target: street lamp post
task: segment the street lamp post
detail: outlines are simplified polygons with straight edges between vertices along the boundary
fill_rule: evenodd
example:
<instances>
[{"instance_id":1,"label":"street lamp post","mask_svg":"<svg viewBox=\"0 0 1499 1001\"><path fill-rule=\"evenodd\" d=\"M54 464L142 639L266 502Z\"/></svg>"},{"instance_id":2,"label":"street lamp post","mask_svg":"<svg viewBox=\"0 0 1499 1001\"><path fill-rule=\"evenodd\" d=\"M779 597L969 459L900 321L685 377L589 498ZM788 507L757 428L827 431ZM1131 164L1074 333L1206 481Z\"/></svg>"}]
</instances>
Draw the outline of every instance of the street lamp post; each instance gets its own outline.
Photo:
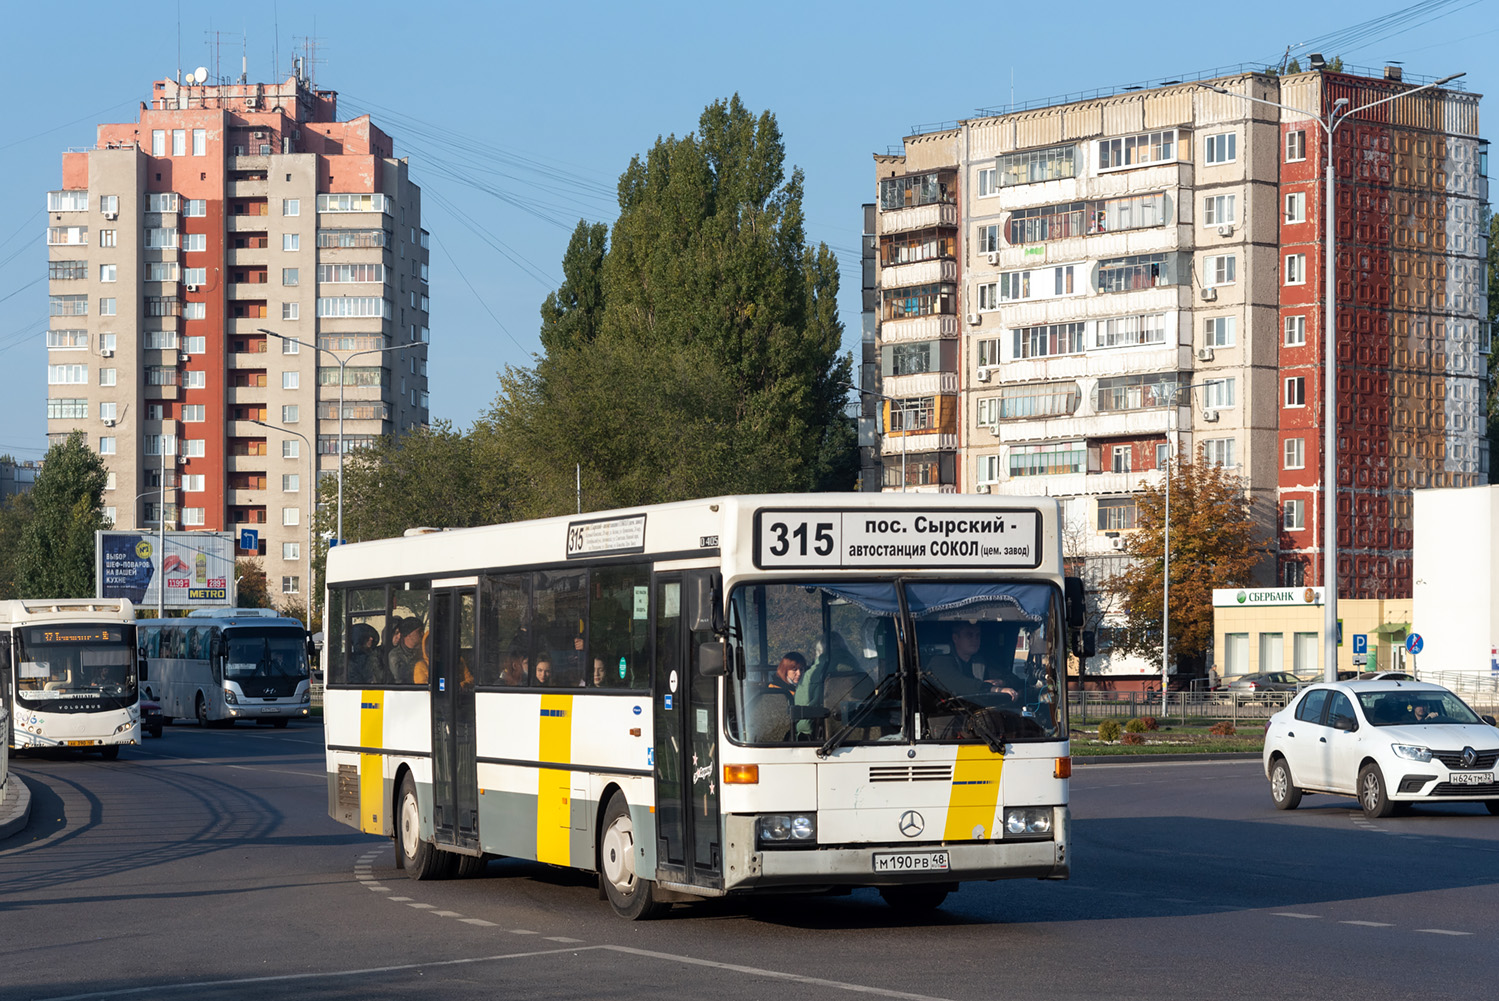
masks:
<instances>
[{"instance_id":1,"label":"street lamp post","mask_svg":"<svg viewBox=\"0 0 1499 1001\"><path fill-rule=\"evenodd\" d=\"M901 440L902 448L901 452L902 492L906 492L908 488L906 477L907 473L906 461L907 455L907 437L910 429L904 427L904 417ZM900 403L899 399L882 394L875 391L859 388L847 383L838 383L846 389L865 395L869 395L893 404Z\"/></svg>"},{"instance_id":2,"label":"street lamp post","mask_svg":"<svg viewBox=\"0 0 1499 1001\"><path fill-rule=\"evenodd\" d=\"M1316 112L1245 94L1239 94L1217 85L1204 83L1205 88L1217 93L1299 114L1316 123L1326 136L1324 225L1325 231L1324 409L1323 482L1324 565L1323 576L1326 599L1324 605L1324 680L1330 682L1337 680L1337 554L1336 413L1337 399L1336 376L1336 278L1335 171L1333 142L1336 129L1351 116L1394 100L1443 85L1464 76L1462 72L1347 110L1348 98L1339 98L1328 112L1325 120Z\"/></svg>"},{"instance_id":3,"label":"street lamp post","mask_svg":"<svg viewBox=\"0 0 1499 1001\"><path fill-rule=\"evenodd\" d=\"M264 328L256 328L260 332L284 341L308 347L320 354L326 354L339 365L339 392L338 437L336 530L337 544L343 544L342 517L344 446L344 401L346 365L359 356L395 352L422 346L425 342L417 341L391 347L371 349L354 352L342 358L332 351L287 335L283 335Z\"/></svg>"},{"instance_id":4,"label":"street lamp post","mask_svg":"<svg viewBox=\"0 0 1499 1001\"><path fill-rule=\"evenodd\" d=\"M299 437L309 445L308 463L309 481L306 490L311 492L307 512L307 532L306 555L307 570L306 587L306 627L310 634L314 589L312 533L313 513L316 508L316 482L314 468L314 446L306 434L292 429L272 425L260 420L252 420L248 422L266 428Z\"/></svg>"}]
</instances>

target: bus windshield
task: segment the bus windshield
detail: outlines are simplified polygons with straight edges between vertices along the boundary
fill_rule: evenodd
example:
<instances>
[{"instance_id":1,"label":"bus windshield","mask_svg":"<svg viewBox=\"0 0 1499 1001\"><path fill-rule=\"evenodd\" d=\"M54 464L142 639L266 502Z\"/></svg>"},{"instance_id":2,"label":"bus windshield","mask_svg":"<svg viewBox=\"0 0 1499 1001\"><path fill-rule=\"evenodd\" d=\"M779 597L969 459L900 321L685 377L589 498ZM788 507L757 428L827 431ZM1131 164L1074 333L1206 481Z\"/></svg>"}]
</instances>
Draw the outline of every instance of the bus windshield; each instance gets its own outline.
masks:
<instances>
[{"instance_id":1,"label":"bus windshield","mask_svg":"<svg viewBox=\"0 0 1499 1001\"><path fill-rule=\"evenodd\" d=\"M300 630L282 629L251 629L226 630L225 680L266 679L306 679L308 675L304 634Z\"/></svg>"},{"instance_id":2,"label":"bus windshield","mask_svg":"<svg viewBox=\"0 0 1499 1001\"><path fill-rule=\"evenodd\" d=\"M133 629L122 626L64 626L28 627L17 630L18 642L16 693L18 698L33 702L60 699L100 699L133 701L136 696L136 661Z\"/></svg>"},{"instance_id":3,"label":"bus windshield","mask_svg":"<svg viewBox=\"0 0 1499 1001\"><path fill-rule=\"evenodd\" d=\"M980 742L999 749L1004 742L1065 738L1061 672L1065 663L1059 588L1040 582L909 581L770 583L736 587L730 603L731 694L728 727L734 741L757 744L816 744L827 750L846 744L893 741Z\"/></svg>"}]
</instances>

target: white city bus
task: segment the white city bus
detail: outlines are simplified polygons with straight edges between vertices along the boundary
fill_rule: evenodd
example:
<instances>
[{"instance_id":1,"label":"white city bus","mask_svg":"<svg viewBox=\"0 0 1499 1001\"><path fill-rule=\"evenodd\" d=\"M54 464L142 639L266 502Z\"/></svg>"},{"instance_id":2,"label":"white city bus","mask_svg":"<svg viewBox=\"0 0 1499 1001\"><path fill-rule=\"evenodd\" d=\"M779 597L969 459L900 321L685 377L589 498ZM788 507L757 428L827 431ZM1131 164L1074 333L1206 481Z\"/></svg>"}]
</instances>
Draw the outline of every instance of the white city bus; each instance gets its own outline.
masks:
<instances>
[{"instance_id":1,"label":"white city bus","mask_svg":"<svg viewBox=\"0 0 1499 1001\"><path fill-rule=\"evenodd\" d=\"M141 743L134 608L129 600L85 599L0 600L0 698L10 707L9 745L17 750L59 747L98 752L110 760L117 758L122 745Z\"/></svg>"},{"instance_id":2,"label":"white city bus","mask_svg":"<svg viewBox=\"0 0 1499 1001\"><path fill-rule=\"evenodd\" d=\"M146 661L151 693L160 704L165 724L176 718L196 719L201 725L232 725L235 720L248 719L284 728L291 719L310 715L310 686L306 630L299 620L282 617L271 608L197 609L184 618L142 620L139 624L141 651Z\"/></svg>"},{"instance_id":3,"label":"white city bus","mask_svg":"<svg viewBox=\"0 0 1499 1001\"><path fill-rule=\"evenodd\" d=\"M1056 501L947 495L818 494L728 497L473 529L408 533L408 537L338 547L329 553L324 698L330 815L352 827L395 838L397 863L417 879L478 872L486 856L509 856L598 872L613 907L625 917L646 917L672 902L759 891L876 888L894 906L935 908L960 881L1068 877L1070 757L1064 691L1068 636L1080 639L1082 582L1063 578ZM773 684L783 663L806 664L793 693Z\"/></svg>"}]
</instances>

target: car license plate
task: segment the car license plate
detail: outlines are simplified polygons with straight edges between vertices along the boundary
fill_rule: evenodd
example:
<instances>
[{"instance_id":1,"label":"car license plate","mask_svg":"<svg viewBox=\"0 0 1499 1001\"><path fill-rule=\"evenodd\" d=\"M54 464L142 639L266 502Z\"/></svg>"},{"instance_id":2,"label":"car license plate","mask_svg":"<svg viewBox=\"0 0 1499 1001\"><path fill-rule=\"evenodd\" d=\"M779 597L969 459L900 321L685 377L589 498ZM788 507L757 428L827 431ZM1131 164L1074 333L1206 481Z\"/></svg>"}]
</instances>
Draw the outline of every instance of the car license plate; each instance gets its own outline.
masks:
<instances>
[{"instance_id":1,"label":"car license plate","mask_svg":"<svg viewBox=\"0 0 1499 1001\"><path fill-rule=\"evenodd\" d=\"M873 868L875 872L915 872L948 871L950 867L948 851L932 852L874 853L873 858Z\"/></svg>"},{"instance_id":2,"label":"car license plate","mask_svg":"<svg viewBox=\"0 0 1499 1001\"><path fill-rule=\"evenodd\" d=\"M1453 772L1450 777L1450 781L1456 785L1487 785L1494 783L1494 772Z\"/></svg>"},{"instance_id":3,"label":"car license plate","mask_svg":"<svg viewBox=\"0 0 1499 1001\"><path fill-rule=\"evenodd\" d=\"M93 746L94 742L90 740L69 740L64 742L66 746Z\"/></svg>"}]
</instances>

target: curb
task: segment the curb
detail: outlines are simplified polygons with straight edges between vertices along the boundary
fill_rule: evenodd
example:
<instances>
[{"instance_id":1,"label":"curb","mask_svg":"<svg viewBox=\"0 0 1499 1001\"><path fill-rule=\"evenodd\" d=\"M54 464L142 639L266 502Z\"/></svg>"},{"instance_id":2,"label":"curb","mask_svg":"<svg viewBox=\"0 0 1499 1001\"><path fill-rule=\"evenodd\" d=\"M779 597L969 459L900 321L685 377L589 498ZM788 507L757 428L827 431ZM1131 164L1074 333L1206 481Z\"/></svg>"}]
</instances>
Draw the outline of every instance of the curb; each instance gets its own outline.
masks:
<instances>
[{"instance_id":1,"label":"curb","mask_svg":"<svg viewBox=\"0 0 1499 1001\"><path fill-rule=\"evenodd\" d=\"M1099 765L1108 764L1128 764L1135 765L1162 762L1203 762L1259 760L1263 757L1261 752L1222 752L1220 753L1207 753L1108 755L1073 756L1071 760L1075 764Z\"/></svg>"},{"instance_id":2,"label":"curb","mask_svg":"<svg viewBox=\"0 0 1499 1001\"><path fill-rule=\"evenodd\" d=\"M28 823L31 804L31 792L21 776L11 770L6 782L3 798L0 798L0 842L21 832Z\"/></svg>"}]
</instances>

